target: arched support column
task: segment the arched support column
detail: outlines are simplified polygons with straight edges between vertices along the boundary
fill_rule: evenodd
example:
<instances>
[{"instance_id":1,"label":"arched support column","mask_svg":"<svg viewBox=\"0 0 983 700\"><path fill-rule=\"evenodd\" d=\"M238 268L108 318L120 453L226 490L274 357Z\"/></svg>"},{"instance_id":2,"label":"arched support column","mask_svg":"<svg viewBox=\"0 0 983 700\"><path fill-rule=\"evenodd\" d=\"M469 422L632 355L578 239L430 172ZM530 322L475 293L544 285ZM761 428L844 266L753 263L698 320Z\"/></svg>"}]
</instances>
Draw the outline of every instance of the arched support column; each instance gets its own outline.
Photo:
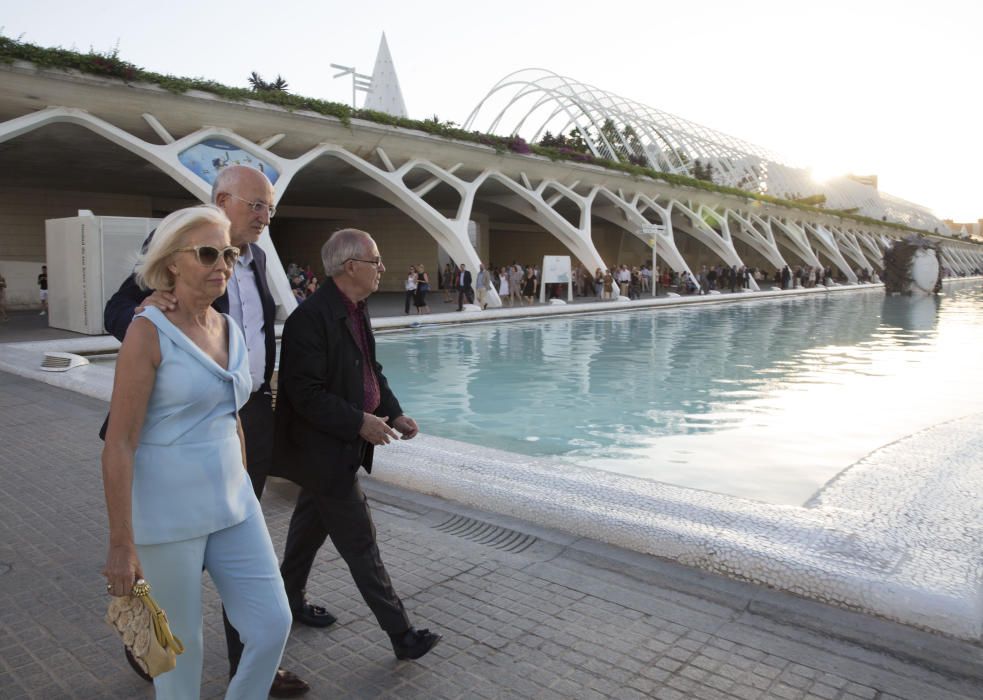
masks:
<instances>
[{"instance_id":1,"label":"arched support column","mask_svg":"<svg viewBox=\"0 0 983 700\"><path fill-rule=\"evenodd\" d=\"M659 217L662 230L654 234L656 257L676 272L686 272L692 275L692 271L676 247L670 214L668 210L649 198L637 193L630 203L622 196L616 195L606 188L596 188L591 192L592 204L592 214L628 231L651 246L653 239L644 231L644 227L650 226L652 222L643 215L650 208ZM611 206L597 206L600 196L610 200Z\"/></svg>"},{"instance_id":2,"label":"arched support column","mask_svg":"<svg viewBox=\"0 0 983 700\"><path fill-rule=\"evenodd\" d=\"M869 271L873 271L874 267L865 257L855 236L851 233L835 229L833 226L828 228L838 249L845 255L862 268Z\"/></svg>"},{"instance_id":3,"label":"arched support column","mask_svg":"<svg viewBox=\"0 0 983 700\"><path fill-rule=\"evenodd\" d=\"M768 221L773 232L776 226L780 232L785 235L786 242L791 249L796 252L807 265L814 267L823 267L817 256L809 244L806 231L793 222L787 222L775 217L769 217ZM850 271L848 277L852 277L856 281L855 275Z\"/></svg>"},{"instance_id":4,"label":"arched support column","mask_svg":"<svg viewBox=\"0 0 983 700\"><path fill-rule=\"evenodd\" d=\"M940 251L939 257L940 263L952 273L961 273L961 265L955 262L951 253L951 252L943 248Z\"/></svg>"},{"instance_id":5,"label":"arched support column","mask_svg":"<svg viewBox=\"0 0 983 700\"><path fill-rule=\"evenodd\" d=\"M607 267L591 239L591 221L589 201L571 188L552 180L543 181L536 188L518 183L499 173L486 173L483 177L500 183L510 190L511 194L488 197L487 201L497 204L526 217L544 229L563 243L588 270ZM579 212L579 225L575 226L555 210L553 205L560 197L565 197L577 207ZM547 198L546 194L548 190L556 191Z\"/></svg>"},{"instance_id":6,"label":"arched support column","mask_svg":"<svg viewBox=\"0 0 983 700\"><path fill-rule=\"evenodd\" d=\"M845 259L837 246L832 234L824 226L808 223L804 223L802 229L808 232L812 232L813 238L822 250L838 269L839 268L853 284L858 281L856 274ZM864 260L863 267L867 266L866 260Z\"/></svg>"},{"instance_id":7,"label":"arched support column","mask_svg":"<svg viewBox=\"0 0 983 700\"><path fill-rule=\"evenodd\" d=\"M966 265L966 270L967 274L972 273L973 269L979 266L978 260L978 256L974 256L969 249L968 249L961 246L957 248L962 258Z\"/></svg>"},{"instance_id":8,"label":"arched support column","mask_svg":"<svg viewBox=\"0 0 983 700\"><path fill-rule=\"evenodd\" d=\"M673 200L671 206L688 218L693 227L688 230L684 227L679 228L694 237L709 248L729 266L743 267L744 263L735 250L726 218L711 208L701 204L697 211L677 200ZM719 223L722 229L719 233L705 221L704 216L712 218ZM752 289L759 291L756 282L752 279Z\"/></svg>"},{"instance_id":9,"label":"arched support column","mask_svg":"<svg viewBox=\"0 0 983 700\"><path fill-rule=\"evenodd\" d=\"M944 250L949 253L954 262L958 265L957 271L962 274L968 274L972 269L972 264L967 258L962 250L956 247L945 247Z\"/></svg>"},{"instance_id":10,"label":"arched support column","mask_svg":"<svg viewBox=\"0 0 983 700\"><path fill-rule=\"evenodd\" d=\"M748 245L761 255L778 270L787 264L779 250L772 231L760 218L753 215L745 216L734 210L726 209L724 215L735 220L739 226L733 231L733 235Z\"/></svg>"},{"instance_id":11,"label":"arched support column","mask_svg":"<svg viewBox=\"0 0 983 700\"><path fill-rule=\"evenodd\" d=\"M872 259L877 261L877 265L883 269L883 255L884 251L874 236L865 232L854 232L855 237L864 247L868 255L868 259Z\"/></svg>"}]
</instances>

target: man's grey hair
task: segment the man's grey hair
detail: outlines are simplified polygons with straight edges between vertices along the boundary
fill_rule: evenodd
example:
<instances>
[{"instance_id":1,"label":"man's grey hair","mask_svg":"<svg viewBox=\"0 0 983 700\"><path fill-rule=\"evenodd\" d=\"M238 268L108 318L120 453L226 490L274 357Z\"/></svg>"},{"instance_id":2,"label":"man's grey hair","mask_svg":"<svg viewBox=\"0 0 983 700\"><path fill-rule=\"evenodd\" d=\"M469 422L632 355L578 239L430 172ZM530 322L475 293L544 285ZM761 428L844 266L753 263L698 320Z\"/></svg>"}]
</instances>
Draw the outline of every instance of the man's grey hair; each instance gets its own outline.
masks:
<instances>
[{"instance_id":1,"label":"man's grey hair","mask_svg":"<svg viewBox=\"0 0 983 700\"><path fill-rule=\"evenodd\" d=\"M218 196L220 192L227 192L231 186L233 181L238 178L236 171L227 167L220 170L213 184L211 192L211 203L216 204Z\"/></svg>"},{"instance_id":2,"label":"man's grey hair","mask_svg":"<svg viewBox=\"0 0 983 700\"><path fill-rule=\"evenodd\" d=\"M339 275L343 270L345 262L353 258L363 258L368 254L367 250L372 243L371 235L364 231L351 228L336 230L321 248L321 256L326 275L333 277Z\"/></svg>"},{"instance_id":3,"label":"man's grey hair","mask_svg":"<svg viewBox=\"0 0 983 700\"><path fill-rule=\"evenodd\" d=\"M261 174L264 178L269 179L264 172L256 168L250 166L238 165L232 165L221 168L212 186L211 195L211 203L216 204L218 195L223 192L230 193L237 189L238 180L241 178L246 170L252 170Z\"/></svg>"}]
</instances>

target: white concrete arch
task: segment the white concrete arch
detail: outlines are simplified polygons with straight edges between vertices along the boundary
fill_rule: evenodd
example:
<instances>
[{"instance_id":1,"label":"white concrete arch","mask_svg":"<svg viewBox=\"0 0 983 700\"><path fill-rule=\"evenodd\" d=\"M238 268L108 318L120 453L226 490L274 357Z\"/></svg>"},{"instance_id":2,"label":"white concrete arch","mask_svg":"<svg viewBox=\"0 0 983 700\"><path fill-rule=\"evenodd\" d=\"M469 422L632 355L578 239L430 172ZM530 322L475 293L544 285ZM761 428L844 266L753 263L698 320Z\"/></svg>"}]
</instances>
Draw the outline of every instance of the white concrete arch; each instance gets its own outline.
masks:
<instances>
[{"instance_id":1,"label":"white concrete arch","mask_svg":"<svg viewBox=\"0 0 983 700\"><path fill-rule=\"evenodd\" d=\"M215 127L203 128L179 139L165 138L166 144L151 144L82 109L54 106L0 124L0 142L15 138L20 135L57 123L69 123L83 127L154 165L203 203L210 201L211 185L183 165L177 156L187 148L211 136L220 135L256 156L272 161L284 162L264 149L228 130ZM288 314L297 305L267 228L258 243L277 264L268 265L268 281L276 301ZM151 118L155 130L164 128Z\"/></svg>"},{"instance_id":2,"label":"white concrete arch","mask_svg":"<svg viewBox=\"0 0 983 700\"><path fill-rule=\"evenodd\" d=\"M734 219L738 225L737 229L732 229L732 235L748 245L761 255L772 265L779 270L787 264L779 249L771 229L761 218L751 214L746 215L731 209L725 209L725 216Z\"/></svg>"},{"instance_id":3,"label":"white concrete arch","mask_svg":"<svg viewBox=\"0 0 983 700\"><path fill-rule=\"evenodd\" d=\"M960 266L959 273L967 274L972 270L973 266L972 261L966 256L965 252L958 247L954 246L949 246L947 251L951 256Z\"/></svg>"},{"instance_id":4,"label":"white concrete arch","mask_svg":"<svg viewBox=\"0 0 983 700\"><path fill-rule=\"evenodd\" d=\"M655 197L651 197L641 192L635 194L632 200L632 204L643 217L649 209L660 217L663 229L655 234L658 254L671 266L674 271L680 272L685 271L695 278L689 264L684 260L675 243L675 235L672 220L672 200L668 200L665 206L661 205Z\"/></svg>"},{"instance_id":5,"label":"white concrete arch","mask_svg":"<svg viewBox=\"0 0 983 700\"><path fill-rule=\"evenodd\" d=\"M831 226L828 229L832 235L836 245L840 251L863 269L873 271L874 267L864 254L855 235L851 233L839 230Z\"/></svg>"},{"instance_id":6,"label":"white concrete arch","mask_svg":"<svg viewBox=\"0 0 983 700\"><path fill-rule=\"evenodd\" d=\"M854 235L867 252L868 259L876 261L878 267L883 268L883 250L879 245L876 237L866 232L849 229L849 232Z\"/></svg>"},{"instance_id":7,"label":"white concrete arch","mask_svg":"<svg viewBox=\"0 0 983 700\"><path fill-rule=\"evenodd\" d=\"M510 194L490 196L483 199L513 211L529 219L543 228L563 243L587 269L607 268L591 239L591 221L586 199L570 188L554 180L543 180L534 189L527 180L523 185L499 172L487 171L475 180L476 195L482 183L493 180L509 190ZM578 209L579 225L574 225L554 209L555 199L544 197L548 189L552 189L572 202Z\"/></svg>"},{"instance_id":8,"label":"white concrete arch","mask_svg":"<svg viewBox=\"0 0 983 700\"><path fill-rule=\"evenodd\" d=\"M821 250L828 257L835 266L843 272L851 282L857 282L857 277L855 272L849 263L845 260L832 235L824 226L806 222L802 224L804 231L812 234L813 239ZM862 266L867 269L865 260Z\"/></svg>"},{"instance_id":9,"label":"white concrete arch","mask_svg":"<svg viewBox=\"0 0 983 700\"><path fill-rule=\"evenodd\" d=\"M398 167L394 167L385 152L378 148L380 159L389 169L383 170L340 146L332 144L322 144L289 162L282 176L284 190L295 176L319 158L335 158L350 166L364 176L364 180L349 182L345 185L370 193L403 212L421 226L455 261L466 264L470 270L477 271L481 262L478 254L468 239L468 227L473 199L469 194L475 183L466 183L452 173L422 159L410 159ZM462 196L456 217L447 217L423 199L431 182L425 183L415 191L408 188L403 177L416 168L421 168L457 191ZM488 306L497 307L502 304L495 290L489 290Z\"/></svg>"},{"instance_id":10,"label":"white concrete arch","mask_svg":"<svg viewBox=\"0 0 983 700\"><path fill-rule=\"evenodd\" d=\"M966 262L969 267L970 265L970 271L974 268L979 266L979 255L974 255L972 251L964 246L960 245L958 249L961 255Z\"/></svg>"},{"instance_id":11,"label":"white concrete arch","mask_svg":"<svg viewBox=\"0 0 983 700\"><path fill-rule=\"evenodd\" d=\"M768 217L771 229L779 234L776 238L776 242L784 235L784 243L804 261L806 265L814 267L824 267L810 245L805 231L797 223L790 220L783 220L777 217ZM852 275L855 280L855 276L850 270L848 277Z\"/></svg>"},{"instance_id":12,"label":"white concrete arch","mask_svg":"<svg viewBox=\"0 0 983 700\"><path fill-rule=\"evenodd\" d=\"M674 199L671 207L689 220L691 227L677 226L680 230L689 234L708 247L724 262L729 266L741 267L745 265L734 248L729 228L724 217L713 209L702 204L698 206L696 212L692 207L692 203L686 204ZM722 230L718 232L703 219L704 215L712 218L720 224Z\"/></svg>"},{"instance_id":13,"label":"white concrete arch","mask_svg":"<svg viewBox=\"0 0 983 700\"><path fill-rule=\"evenodd\" d=\"M145 160L162 171L200 200L207 202L210 197L210 186L182 165L175 155L188 147L193 139L191 135L165 145L153 144L132 135L84 110L66 107L50 107L0 124L0 143L53 124L68 123L85 128Z\"/></svg>"},{"instance_id":14,"label":"white concrete arch","mask_svg":"<svg viewBox=\"0 0 983 700\"><path fill-rule=\"evenodd\" d=\"M941 264L951 272L959 274L963 273L962 265L956 261L954 259L950 251L942 248L939 252L939 259Z\"/></svg>"},{"instance_id":15,"label":"white concrete arch","mask_svg":"<svg viewBox=\"0 0 983 700\"><path fill-rule=\"evenodd\" d=\"M645 233L643 227L652 224L635 205L625 200L623 196L616 195L605 187L598 187L591 191L592 205L592 214L624 229L650 245L655 241L656 257L676 272L689 272L692 276L692 271L676 247L673 235L671 216L653 203L644 205L655 210L664 228L661 232L654 233L651 237ZM610 207L597 206L598 200L603 197L611 203ZM637 194L632 201L637 203L642 198Z\"/></svg>"}]
</instances>

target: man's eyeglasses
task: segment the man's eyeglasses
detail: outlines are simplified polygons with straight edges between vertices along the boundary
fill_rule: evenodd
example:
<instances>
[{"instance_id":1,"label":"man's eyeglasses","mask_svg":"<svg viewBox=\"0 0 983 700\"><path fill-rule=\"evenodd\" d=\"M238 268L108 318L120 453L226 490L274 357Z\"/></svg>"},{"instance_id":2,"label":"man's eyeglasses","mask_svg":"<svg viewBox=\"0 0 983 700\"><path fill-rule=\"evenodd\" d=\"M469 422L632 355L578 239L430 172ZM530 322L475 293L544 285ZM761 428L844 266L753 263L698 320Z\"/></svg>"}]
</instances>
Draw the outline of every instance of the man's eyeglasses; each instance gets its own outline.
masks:
<instances>
[{"instance_id":1,"label":"man's eyeglasses","mask_svg":"<svg viewBox=\"0 0 983 700\"><path fill-rule=\"evenodd\" d=\"M174 252L193 252L198 263L207 267L213 267L217 262L221 254L225 263L230 267L234 266L240 255L240 248L233 246L229 246L221 249L208 245L192 246L179 248Z\"/></svg>"},{"instance_id":2,"label":"man's eyeglasses","mask_svg":"<svg viewBox=\"0 0 983 700\"><path fill-rule=\"evenodd\" d=\"M356 258L353 257L348 259L348 260L361 262L371 264L378 268L382 266L383 262L381 257L378 257L372 260L368 260Z\"/></svg>"},{"instance_id":3,"label":"man's eyeglasses","mask_svg":"<svg viewBox=\"0 0 983 700\"><path fill-rule=\"evenodd\" d=\"M250 201L230 193L226 193L231 197L247 204L248 208L254 213L259 214L265 209L267 212L270 219L274 218L276 211L276 207L273 205L269 205L261 201Z\"/></svg>"}]
</instances>

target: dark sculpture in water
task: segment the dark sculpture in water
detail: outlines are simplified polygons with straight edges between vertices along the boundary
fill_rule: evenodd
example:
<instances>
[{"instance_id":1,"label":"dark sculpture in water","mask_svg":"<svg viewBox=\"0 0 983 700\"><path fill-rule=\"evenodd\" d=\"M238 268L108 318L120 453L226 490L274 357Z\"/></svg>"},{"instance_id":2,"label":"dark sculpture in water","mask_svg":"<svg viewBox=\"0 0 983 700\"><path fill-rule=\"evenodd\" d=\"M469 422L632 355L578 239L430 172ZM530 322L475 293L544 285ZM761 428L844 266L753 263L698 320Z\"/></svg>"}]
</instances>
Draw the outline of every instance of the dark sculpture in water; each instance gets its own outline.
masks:
<instances>
[{"instance_id":1,"label":"dark sculpture in water","mask_svg":"<svg viewBox=\"0 0 983 700\"><path fill-rule=\"evenodd\" d=\"M942 271L939 246L936 242L913 234L904 240L897 241L885 251L883 260L884 266L883 280L886 294L921 295L938 294L942 289Z\"/></svg>"}]
</instances>

